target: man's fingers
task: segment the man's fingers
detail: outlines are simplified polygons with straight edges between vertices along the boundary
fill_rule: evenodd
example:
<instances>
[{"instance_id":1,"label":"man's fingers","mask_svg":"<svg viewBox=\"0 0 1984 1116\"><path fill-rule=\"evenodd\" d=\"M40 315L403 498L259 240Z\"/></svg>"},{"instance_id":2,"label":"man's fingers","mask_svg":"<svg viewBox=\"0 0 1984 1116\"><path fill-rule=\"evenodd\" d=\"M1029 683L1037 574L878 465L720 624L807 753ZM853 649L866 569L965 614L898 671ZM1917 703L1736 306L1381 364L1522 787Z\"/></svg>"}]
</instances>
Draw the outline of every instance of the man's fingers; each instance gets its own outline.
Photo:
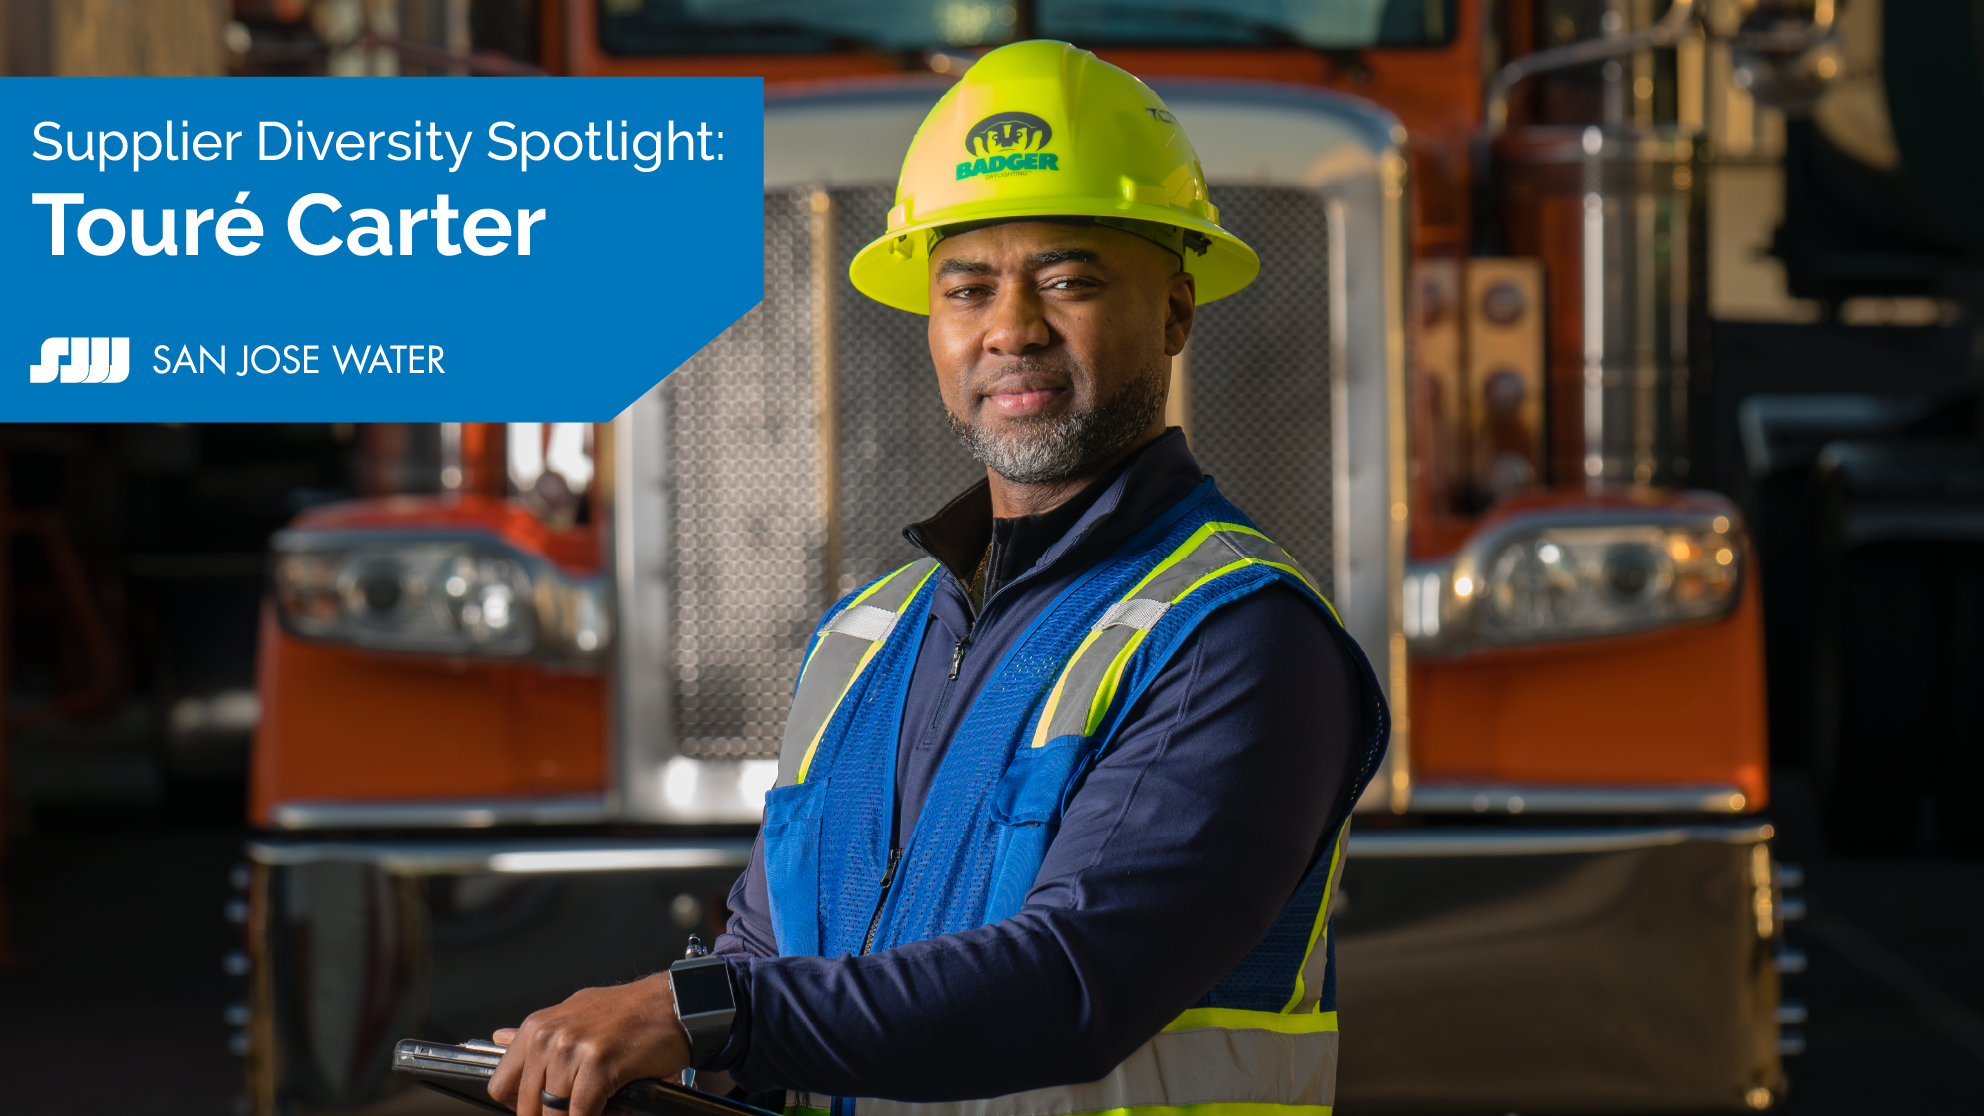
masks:
<instances>
[{"instance_id":1,"label":"man's fingers","mask_svg":"<svg viewBox=\"0 0 1984 1116\"><path fill-rule=\"evenodd\" d=\"M568 1094L571 1098L569 1116L600 1116L607 1102L615 1091L615 1083L597 1058L587 1058L581 1064Z\"/></svg>"},{"instance_id":2,"label":"man's fingers","mask_svg":"<svg viewBox=\"0 0 1984 1116\"><path fill-rule=\"evenodd\" d=\"M678 1070L688 1057L679 1030L656 1026L654 1020L668 1016L665 990L658 996L653 979L624 986L580 991L556 1007L533 1013L520 1027L497 1030L493 1037L507 1048L489 1085L490 1096L515 1109L517 1116L601 1116L616 1088L640 1076L666 1077ZM541 1101L546 1093L569 1102L568 1109L549 1109Z\"/></svg>"},{"instance_id":3,"label":"man's fingers","mask_svg":"<svg viewBox=\"0 0 1984 1116\"><path fill-rule=\"evenodd\" d=\"M512 1047L502 1057L487 1087L488 1094L497 1101L515 1107L515 1098L519 1085L519 1079L525 1065L525 1051L524 1046L503 1042ZM512 1029L509 1033L513 1041L516 1032Z\"/></svg>"},{"instance_id":4,"label":"man's fingers","mask_svg":"<svg viewBox=\"0 0 1984 1116\"><path fill-rule=\"evenodd\" d=\"M516 1095L511 1103L519 1116L544 1116L540 1099L544 1083L544 1070L541 1058L533 1057L527 1063L518 1083Z\"/></svg>"},{"instance_id":5,"label":"man's fingers","mask_svg":"<svg viewBox=\"0 0 1984 1116\"><path fill-rule=\"evenodd\" d=\"M587 1044L567 1032L546 1036L545 1049L543 1090L572 1102L568 1108L570 1116L580 1116L580 1112L574 1099L576 1084L582 1075L582 1068L595 1057Z\"/></svg>"}]
</instances>

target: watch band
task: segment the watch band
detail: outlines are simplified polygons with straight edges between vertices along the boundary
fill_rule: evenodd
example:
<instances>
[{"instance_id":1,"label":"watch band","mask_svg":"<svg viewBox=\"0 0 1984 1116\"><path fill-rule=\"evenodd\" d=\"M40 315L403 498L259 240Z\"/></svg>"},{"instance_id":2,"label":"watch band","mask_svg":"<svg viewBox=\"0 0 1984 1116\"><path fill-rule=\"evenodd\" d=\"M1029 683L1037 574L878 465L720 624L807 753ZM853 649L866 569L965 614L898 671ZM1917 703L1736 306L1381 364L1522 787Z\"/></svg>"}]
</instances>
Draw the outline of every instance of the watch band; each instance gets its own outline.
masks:
<instances>
[{"instance_id":1,"label":"watch band","mask_svg":"<svg viewBox=\"0 0 1984 1116\"><path fill-rule=\"evenodd\" d=\"M735 1016L735 997L726 959L719 956L702 956L676 961L670 968L671 990L675 992L675 1010L689 1042L692 1069L701 1069L713 1062L727 1043ZM691 999L700 1010L684 1013L681 988L692 980L700 983L709 982L712 987L703 988ZM720 992L713 1005L709 994L720 982Z\"/></svg>"}]
</instances>

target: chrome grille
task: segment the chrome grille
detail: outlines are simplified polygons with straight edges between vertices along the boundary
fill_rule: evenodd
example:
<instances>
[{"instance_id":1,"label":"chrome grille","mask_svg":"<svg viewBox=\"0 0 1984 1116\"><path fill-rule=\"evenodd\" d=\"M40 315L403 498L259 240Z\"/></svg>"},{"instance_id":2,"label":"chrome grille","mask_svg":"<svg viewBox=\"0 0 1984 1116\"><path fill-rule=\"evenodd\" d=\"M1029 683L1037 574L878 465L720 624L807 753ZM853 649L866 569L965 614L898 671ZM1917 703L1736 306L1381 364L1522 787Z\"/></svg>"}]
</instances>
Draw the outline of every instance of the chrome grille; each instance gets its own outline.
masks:
<instances>
[{"instance_id":1,"label":"chrome grille","mask_svg":"<svg viewBox=\"0 0 1984 1116\"><path fill-rule=\"evenodd\" d=\"M673 514L676 605L674 651L677 745L683 754L698 758L762 758L776 756L804 645L818 617L824 533L817 499L812 398L808 193L782 190L765 198L765 301L665 380L673 461Z\"/></svg>"},{"instance_id":2,"label":"chrome grille","mask_svg":"<svg viewBox=\"0 0 1984 1116\"><path fill-rule=\"evenodd\" d=\"M905 525L934 513L953 497L986 474L951 434L938 393L928 346L927 318L879 304L859 294L845 276L854 254L886 226L886 212L893 203L893 189L877 186L835 191L838 211L835 276L839 286L839 372L841 403L842 553L838 591L843 594L921 556L900 534Z\"/></svg>"},{"instance_id":3,"label":"chrome grille","mask_svg":"<svg viewBox=\"0 0 1984 1116\"><path fill-rule=\"evenodd\" d=\"M1221 491L1301 564L1327 595L1334 592L1329 306L1328 225L1323 199L1309 191L1275 186L1225 185L1210 190L1224 226L1259 252L1262 274L1249 288L1200 309L1189 354L1191 445L1203 468L1217 479Z\"/></svg>"},{"instance_id":4,"label":"chrome grille","mask_svg":"<svg viewBox=\"0 0 1984 1116\"><path fill-rule=\"evenodd\" d=\"M783 190L766 194L765 301L664 382L672 467L676 744L681 754L700 759L775 757L807 639L825 602L916 557L900 529L933 512L983 474L947 429L928 351L925 318L883 306L856 293L845 273L853 256L883 224L892 191L877 186L837 189L833 246L839 392L840 561L829 586L826 526L819 500L813 385L810 190ZM1228 226L1262 252L1263 276L1253 287L1202 309L1190 359L1193 449L1227 494L1331 592L1332 547L1327 221L1319 198L1298 189L1231 185L1214 191Z\"/></svg>"}]
</instances>

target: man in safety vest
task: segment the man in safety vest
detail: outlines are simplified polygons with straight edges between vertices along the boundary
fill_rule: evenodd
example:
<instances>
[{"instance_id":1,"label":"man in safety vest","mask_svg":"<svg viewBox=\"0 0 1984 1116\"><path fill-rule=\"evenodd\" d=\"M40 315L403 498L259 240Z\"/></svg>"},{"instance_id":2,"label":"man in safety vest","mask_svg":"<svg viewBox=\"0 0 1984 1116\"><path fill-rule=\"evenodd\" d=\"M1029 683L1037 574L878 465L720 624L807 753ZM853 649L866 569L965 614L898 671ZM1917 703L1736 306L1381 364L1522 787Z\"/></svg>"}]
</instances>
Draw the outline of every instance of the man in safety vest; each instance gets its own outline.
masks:
<instances>
[{"instance_id":1,"label":"man in safety vest","mask_svg":"<svg viewBox=\"0 0 1984 1116\"><path fill-rule=\"evenodd\" d=\"M1255 253L1220 226L1192 145L1161 100L1135 77L1067 44L1033 40L989 52L935 105L910 147L886 233L855 257L850 276L870 298L930 317L929 342L949 420L988 476L905 534L928 555L837 603L808 646L757 848L730 898L731 922L714 955L620 987L585 990L496 1037L511 1044L489 1091L527 1116L552 1107L592 1116L621 1084L695 1068L816 1116L1049 1116L1206 1106L1208 1115L1265 1116L1259 1106L1328 1113L1336 1072L1335 981L1327 918L1351 806L1381 759L1389 722L1372 670L1302 568L1220 495L1163 415L1172 357L1185 347L1197 305L1241 290L1259 270Z\"/></svg>"}]
</instances>

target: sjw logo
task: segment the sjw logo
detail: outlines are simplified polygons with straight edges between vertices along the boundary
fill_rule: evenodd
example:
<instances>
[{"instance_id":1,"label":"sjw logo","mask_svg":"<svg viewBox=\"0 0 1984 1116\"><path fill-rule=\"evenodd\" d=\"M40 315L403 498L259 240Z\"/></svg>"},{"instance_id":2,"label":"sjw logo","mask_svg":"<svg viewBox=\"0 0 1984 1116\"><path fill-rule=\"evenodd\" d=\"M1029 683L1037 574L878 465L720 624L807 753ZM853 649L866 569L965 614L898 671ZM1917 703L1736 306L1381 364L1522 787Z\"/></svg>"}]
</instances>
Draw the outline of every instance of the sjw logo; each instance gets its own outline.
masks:
<instances>
[{"instance_id":1,"label":"sjw logo","mask_svg":"<svg viewBox=\"0 0 1984 1116\"><path fill-rule=\"evenodd\" d=\"M59 381L63 383L116 383L128 378L130 338L126 337L108 338L103 337L85 338L50 337L41 342L41 363L30 365L30 382L38 384Z\"/></svg>"}]
</instances>

